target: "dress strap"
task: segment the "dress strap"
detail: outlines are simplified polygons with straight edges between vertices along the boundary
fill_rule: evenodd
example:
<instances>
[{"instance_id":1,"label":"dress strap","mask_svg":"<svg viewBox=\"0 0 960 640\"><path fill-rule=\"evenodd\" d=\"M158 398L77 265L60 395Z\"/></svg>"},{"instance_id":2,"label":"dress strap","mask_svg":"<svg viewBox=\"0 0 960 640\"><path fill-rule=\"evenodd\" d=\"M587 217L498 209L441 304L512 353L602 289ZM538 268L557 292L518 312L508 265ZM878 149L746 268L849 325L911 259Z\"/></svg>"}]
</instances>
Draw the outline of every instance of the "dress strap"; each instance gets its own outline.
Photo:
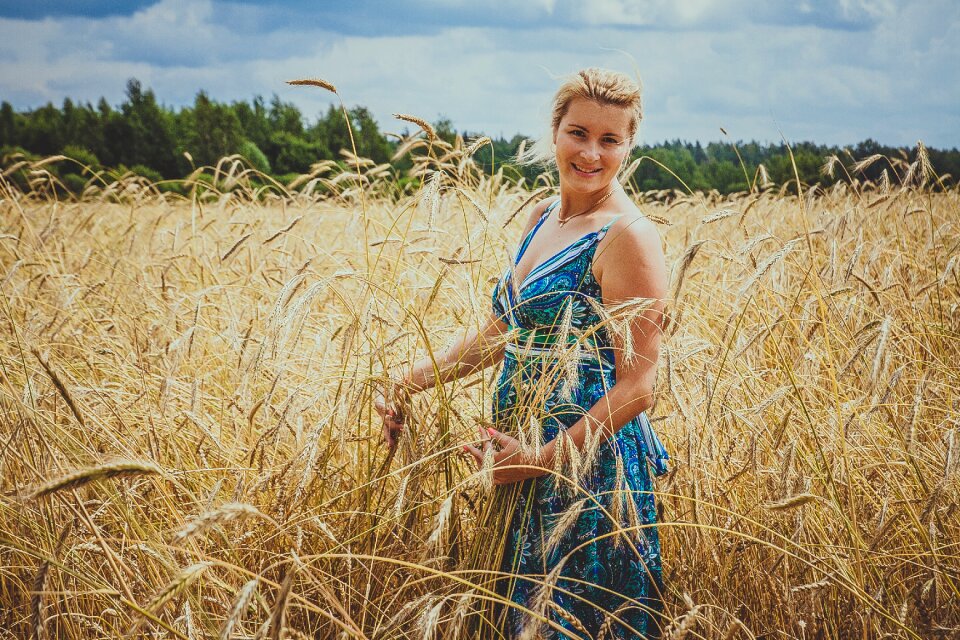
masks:
<instances>
[{"instance_id":1,"label":"dress strap","mask_svg":"<svg viewBox=\"0 0 960 640\"><path fill-rule=\"evenodd\" d=\"M609 229L622 215L617 215L613 218L597 232L597 236L596 238L598 242L603 239L606 233Z\"/></svg>"},{"instance_id":2,"label":"dress strap","mask_svg":"<svg viewBox=\"0 0 960 640\"><path fill-rule=\"evenodd\" d=\"M559 197L558 199L549 205L545 210L534 227L531 230L524 239L518 251L514 264L516 266L522 257L536 232L537 232L552 210L560 201Z\"/></svg>"}]
</instances>

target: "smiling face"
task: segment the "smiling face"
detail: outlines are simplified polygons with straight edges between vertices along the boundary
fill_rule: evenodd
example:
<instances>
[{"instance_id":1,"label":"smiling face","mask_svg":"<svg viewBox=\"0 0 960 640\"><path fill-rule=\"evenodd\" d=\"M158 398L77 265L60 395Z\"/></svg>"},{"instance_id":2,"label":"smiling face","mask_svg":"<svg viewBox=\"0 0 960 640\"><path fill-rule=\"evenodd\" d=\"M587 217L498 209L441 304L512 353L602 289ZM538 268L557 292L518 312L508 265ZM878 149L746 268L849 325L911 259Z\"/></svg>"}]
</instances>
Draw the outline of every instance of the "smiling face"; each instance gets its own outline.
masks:
<instances>
[{"instance_id":1,"label":"smiling face","mask_svg":"<svg viewBox=\"0 0 960 640\"><path fill-rule=\"evenodd\" d=\"M553 133L553 139L556 146L556 160L562 186L577 192L595 192L606 188L616 176L631 147L630 125L633 116L629 108L600 103L584 98L575 98L570 103L566 113Z\"/></svg>"}]
</instances>

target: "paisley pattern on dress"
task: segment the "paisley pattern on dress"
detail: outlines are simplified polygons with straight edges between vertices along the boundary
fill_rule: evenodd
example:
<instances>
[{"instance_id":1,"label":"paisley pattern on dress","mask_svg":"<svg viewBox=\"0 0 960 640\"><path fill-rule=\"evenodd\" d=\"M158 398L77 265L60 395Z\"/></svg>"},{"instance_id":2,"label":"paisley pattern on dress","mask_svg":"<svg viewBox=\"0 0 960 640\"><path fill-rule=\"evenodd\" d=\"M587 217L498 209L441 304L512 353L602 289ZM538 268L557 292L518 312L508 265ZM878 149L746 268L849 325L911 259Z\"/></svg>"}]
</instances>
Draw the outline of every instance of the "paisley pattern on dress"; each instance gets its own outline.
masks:
<instances>
[{"instance_id":1,"label":"paisley pattern on dress","mask_svg":"<svg viewBox=\"0 0 960 640\"><path fill-rule=\"evenodd\" d=\"M566 631L566 636L544 624L538 638L593 638L612 612L615 617L605 637L621 639L646 637L657 630L663 584L652 477L666 472L667 454L643 413L605 441L576 488L550 475L524 480L511 521L501 571L512 576L498 583L498 591L517 605L537 611L539 589L548 573L559 573L544 614ZM614 351L597 307L602 301L600 286L591 272L596 247L614 221L574 242L535 267L521 283L515 283L513 269L559 200L549 206L521 244L512 267L498 280L492 295L493 309L519 336L508 345L493 400L493 421L505 433L518 433L519 423L541 429L544 443L578 421L615 383ZM549 552L545 548L553 527L569 507L583 500L577 520ZM503 607L503 632L506 637L517 637L531 618L517 607ZM575 374L558 363L556 345L580 343ZM563 320L568 319L571 330L562 331ZM610 536L619 527L629 531ZM614 526L613 516L620 518L620 527Z\"/></svg>"}]
</instances>

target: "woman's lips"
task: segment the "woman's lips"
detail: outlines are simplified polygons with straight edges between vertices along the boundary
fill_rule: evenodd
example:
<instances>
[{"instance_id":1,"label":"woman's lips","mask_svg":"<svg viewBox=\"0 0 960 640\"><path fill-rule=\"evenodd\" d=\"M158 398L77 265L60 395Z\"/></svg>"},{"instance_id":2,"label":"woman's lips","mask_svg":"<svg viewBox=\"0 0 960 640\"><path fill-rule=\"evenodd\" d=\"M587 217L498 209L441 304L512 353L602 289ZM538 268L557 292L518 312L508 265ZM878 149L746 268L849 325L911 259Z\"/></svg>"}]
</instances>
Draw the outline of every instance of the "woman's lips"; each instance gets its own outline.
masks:
<instances>
[{"instance_id":1,"label":"woman's lips","mask_svg":"<svg viewBox=\"0 0 960 640\"><path fill-rule=\"evenodd\" d=\"M571 165L577 173L586 177L594 176L600 173L601 169L600 168L588 170L584 170L577 165L571 162Z\"/></svg>"}]
</instances>

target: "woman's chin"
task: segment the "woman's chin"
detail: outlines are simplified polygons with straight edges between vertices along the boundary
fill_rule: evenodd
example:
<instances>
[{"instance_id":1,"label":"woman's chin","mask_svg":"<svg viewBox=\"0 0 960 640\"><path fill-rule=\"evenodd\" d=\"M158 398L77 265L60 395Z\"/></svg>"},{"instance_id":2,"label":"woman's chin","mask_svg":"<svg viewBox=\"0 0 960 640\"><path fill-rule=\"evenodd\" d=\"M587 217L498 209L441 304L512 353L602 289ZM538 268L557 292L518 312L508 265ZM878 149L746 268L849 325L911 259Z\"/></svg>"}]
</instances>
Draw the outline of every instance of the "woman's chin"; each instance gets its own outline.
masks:
<instances>
[{"instance_id":1,"label":"woman's chin","mask_svg":"<svg viewBox=\"0 0 960 640\"><path fill-rule=\"evenodd\" d=\"M571 173L566 180L561 179L562 185L575 191L588 193L600 190L610 184L614 176L607 176L602 173L585 177L576 173Z\"/></svg>"}]
</instances>

